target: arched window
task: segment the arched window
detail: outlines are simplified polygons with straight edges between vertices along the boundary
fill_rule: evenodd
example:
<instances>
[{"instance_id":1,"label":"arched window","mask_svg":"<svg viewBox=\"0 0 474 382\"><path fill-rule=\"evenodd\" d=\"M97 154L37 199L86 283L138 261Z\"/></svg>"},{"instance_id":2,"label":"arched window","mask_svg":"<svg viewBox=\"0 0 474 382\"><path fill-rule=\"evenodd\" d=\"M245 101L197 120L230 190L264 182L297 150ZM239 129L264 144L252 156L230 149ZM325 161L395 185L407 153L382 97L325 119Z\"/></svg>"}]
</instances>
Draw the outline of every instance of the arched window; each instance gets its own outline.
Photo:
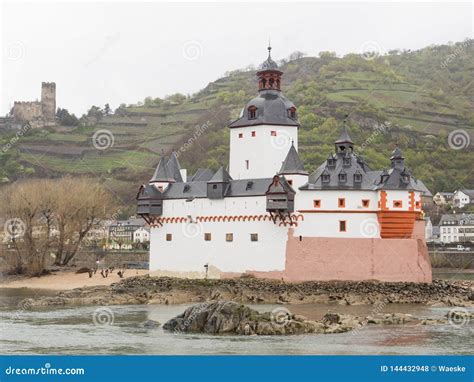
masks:
<instances>
[{"instance_id":1,"label":"arched window","mask_svg":"<svg viewBox=\"0 0 474 382\"><path fill-rule=\"evenodd\" d=\"M254 106L250 106L248 109L248 119L256 119L257 117L257 108Z\"/></svg>"},{"instance_id":2,"label":"arched window","mask_svg":"<svg viewBox=\"0 0 474 382\"><path fill-rule=\"evenodd\" d=\"M266 87L266 80L264 77L262 80L262 88L265 89Z\"/></svg>"},{"instance_id":3,"label":"arched window","mask_svg":"<svg viewBox=\"0 0 474 382\"><path fill-rule=\"evenodd\" d=\"M273 88L274 80L273 78L270 78L269 82L270 88Z\"/></svg>"}]
</instances>

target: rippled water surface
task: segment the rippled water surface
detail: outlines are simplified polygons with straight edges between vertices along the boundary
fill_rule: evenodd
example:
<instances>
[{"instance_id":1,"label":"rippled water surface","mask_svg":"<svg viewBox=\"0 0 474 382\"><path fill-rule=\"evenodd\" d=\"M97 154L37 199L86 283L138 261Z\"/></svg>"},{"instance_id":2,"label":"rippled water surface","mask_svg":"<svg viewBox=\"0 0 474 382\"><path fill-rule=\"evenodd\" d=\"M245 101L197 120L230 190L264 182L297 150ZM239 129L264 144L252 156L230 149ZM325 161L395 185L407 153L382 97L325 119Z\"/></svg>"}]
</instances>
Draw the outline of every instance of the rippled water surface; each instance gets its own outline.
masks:
<instances>
[{"instance_id":1,"label":"rippled water surface","mask_svg":"<svg viewBox=\"0 0 474 382\"><path fill-rule=\"evenodd\" d=\"M183 311L189 305L139 305L100 307L78 307L35 309L18 309L18 302L25 297L36 297L46 292L28 290L1 290L0 318L1 336L0 341L2 353L13 354L474 354L474 322L461 325L413 326L367 326L355 332L327 335L317 334L290 336L216 336L166 333L160 328L147 330L142 324L149 319L163 323ZM328 311L353 314L362 316L372 314L373 306L349 306L318 304L285 306L293 313L302 314L312 319L319 319ZM449 308L429 307L411 304L389 304L380 313L397 312L410 313L417 317L440 317L448 312ZM275 309L277 305L254 305L257 310L265 311Z\"/></svg>"}]
</instances>

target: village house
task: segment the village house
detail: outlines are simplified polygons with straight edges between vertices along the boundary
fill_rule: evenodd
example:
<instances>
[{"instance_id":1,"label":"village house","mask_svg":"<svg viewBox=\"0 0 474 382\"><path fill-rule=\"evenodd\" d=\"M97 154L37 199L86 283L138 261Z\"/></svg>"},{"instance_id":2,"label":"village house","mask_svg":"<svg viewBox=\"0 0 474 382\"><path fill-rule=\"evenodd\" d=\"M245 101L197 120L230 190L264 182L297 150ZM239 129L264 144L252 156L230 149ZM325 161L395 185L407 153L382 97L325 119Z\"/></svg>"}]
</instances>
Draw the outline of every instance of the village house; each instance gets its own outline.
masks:
<instances>
[{"instance_id":1,"label":"village house","mask_svg":"<svg viewBox=\"0 0 474 382\"><path fill-rule=\"evenodd\" d=\"M453 198L453 203L454 207L461 208L463 208L468 205L474 203L474 190L470 189L464 189L460 190L456 190L454 193Z\"/></svg>"},{"instance_id":2,"label":"village house","mask_svg":"<svg viewBox=\"0 0 474 382\"><path fill-rule=\"evenodd\" d=\"M440 226L440 238L441 242L446 244L455 243L470 243L474 242L474 214L446 214L442 216L439 224Z\"/></svg>"}]
</instances>

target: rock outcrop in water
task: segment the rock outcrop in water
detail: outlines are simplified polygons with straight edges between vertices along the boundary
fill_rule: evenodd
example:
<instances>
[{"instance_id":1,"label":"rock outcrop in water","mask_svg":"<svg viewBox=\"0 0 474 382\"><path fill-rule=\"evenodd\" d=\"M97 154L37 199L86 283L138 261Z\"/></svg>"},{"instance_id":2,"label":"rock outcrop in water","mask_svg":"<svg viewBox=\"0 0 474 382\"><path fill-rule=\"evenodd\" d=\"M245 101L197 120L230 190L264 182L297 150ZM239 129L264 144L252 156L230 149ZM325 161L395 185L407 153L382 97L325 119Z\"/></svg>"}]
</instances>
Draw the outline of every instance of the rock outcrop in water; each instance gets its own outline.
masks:
<instances>
[{"instance_id":1,"label":"rock outcrop in water","mask_svg":"<svg viewBox=\"0 0 474 382\"><path fill-rule=\"evenodd\" d=\"M170 320L164 324L163 329L169 331L188 333L226 334L249 335L280 335L314 333L340 333L349 331L362 325L360 321L351 316L336 315L336 319L324 320L320 322L308 320L303 316L294 315L285 309L277 309L272 312L261 313L247 306L230 301L215 301L217 302L197 304L187 309L180 315Z\"/></svg>"},{"instance_id":2,"label":"rock outcrop in water","mask_svg":"<svg viewBox=\"0 0 474 382\"><path fill-rule=\"evenodd\" d=\"M364 281L360 282L344 282L340 281L328 282L311 281L298 283L286 283L281 281L250 278L210 280L139 276L123 280L110 286L81 288L63 292L54 297L39 298L28 302L33 306L72 305L110 305L133 304L172 304L224 300L230 300L242 303L301 304L318 303L330 303L346 305L405 303L418 303L428 305L461 306L474 306L474 281L453 281L435 280L430 284L424 284L397 282L389 283Z\"/></svg>"},{"instance_id":3,"label":"rock outcrop in water","mask_svg":"<svg viewBox=\"0 0 474 382\"><path fill-rule=\"evenodd\" d=\"M379 313L363 318L346 314L328 313L319 321L308 320L305 316L294 315L285 308L278 308L270 312L261 313L247 306L226 300L199 304L189 307L181 314L166 322L163 326L164 330L179 333L201 333L219 335L227 334L244 335L285 335L313 333L318 334L329 334L342 333L359 329L368 325L425 325L446 324L463 325L468 324L470 319L474 318L474 313L462 309L458 310L453 309L445 317L437 319L425 319L415 318L411 314L397 313Z\"/></svg>"}]
</instances>

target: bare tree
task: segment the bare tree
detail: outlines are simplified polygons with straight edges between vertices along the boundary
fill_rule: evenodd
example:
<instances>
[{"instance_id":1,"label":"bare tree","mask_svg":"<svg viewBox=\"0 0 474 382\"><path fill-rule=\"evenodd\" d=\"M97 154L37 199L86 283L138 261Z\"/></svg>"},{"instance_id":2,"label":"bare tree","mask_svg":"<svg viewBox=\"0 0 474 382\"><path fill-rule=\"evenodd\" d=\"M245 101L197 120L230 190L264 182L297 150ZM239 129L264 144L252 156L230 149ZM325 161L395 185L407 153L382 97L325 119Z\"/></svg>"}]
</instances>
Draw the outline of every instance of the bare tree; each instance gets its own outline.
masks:
<instances>
[{"instance_id":1,"label":"bare tree","mask_svg":"<svg viewBox=\"0 0 474 382\"><path fill-rule=\"evenodd\" d=\"M60 180L37 180L18 183L5 188L0 196L1 213L6 219L7 235L14 250L16 258L15 266L19 272L25 270L32 275L41 275L47 265L46 261L49 255L54 254L56 265L67 265L77 253L83 240L91 229L97 226L113 209L113 201L111 195L98 183L87 178L80 179L64 178Z\"/></svg>"}]
</instances>

